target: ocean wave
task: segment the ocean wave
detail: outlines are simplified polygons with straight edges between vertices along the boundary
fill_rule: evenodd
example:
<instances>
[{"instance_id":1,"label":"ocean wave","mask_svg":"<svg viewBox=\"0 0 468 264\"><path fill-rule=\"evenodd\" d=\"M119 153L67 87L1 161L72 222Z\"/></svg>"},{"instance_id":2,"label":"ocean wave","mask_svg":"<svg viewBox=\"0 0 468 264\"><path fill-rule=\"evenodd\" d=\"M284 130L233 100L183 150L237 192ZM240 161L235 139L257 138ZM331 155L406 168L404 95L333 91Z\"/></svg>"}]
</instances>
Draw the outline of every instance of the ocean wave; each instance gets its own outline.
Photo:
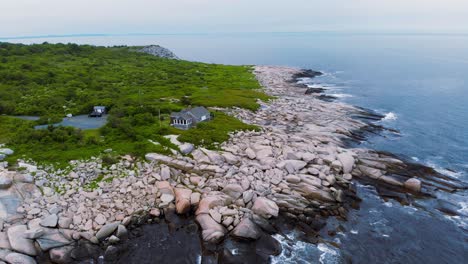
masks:
<instances>
[{"instance_id":1,"label":"ocean wave","mask_svg":"<svg viewBox=\"0 0 468 264\"><path fill-rule=\"evenodd\" d=\"M388 112L388 114L387 112L382 120L386 120L388 121L393 120L397 120L397 118L398 118L396 114L392 112Z\"/></svg>"},{"instance_id":2,"label":"ocean wave","mask_svg":"<svg viewBox=\"0 0 468 264\"><path fill-rule=\"evenodd\" d=\"M332 96L338 98L346 98L353 97L353 96L349 94L335 93L331 93L326 95Z\"/></svg>"},{"instance_id":3,"label":"ocean wave","mask_svg":"<svg viewBox=\"0 0 468 264\"><path fill-rule=\"evenodd\" d=\"M432 161L428 161L427 163L426 161L426 165L432 168L436 171L440 173L451 177L458 178L462 175L462 172L458 172L454 171L441 167L433 162Z\"/></svg>"},{"instance_id":4,"label":"ocean wave","mask_svg":"<svg viewBox=\"0 0 468 264\"><path fill-rule=\"evenodd\" d=\"M340 255L338 251L330 246L326 244L320 243L317 247L322 253L320 254L319 261L322 264L335 263L339 263L340 261Z\"/></svg>"}]
</instances>

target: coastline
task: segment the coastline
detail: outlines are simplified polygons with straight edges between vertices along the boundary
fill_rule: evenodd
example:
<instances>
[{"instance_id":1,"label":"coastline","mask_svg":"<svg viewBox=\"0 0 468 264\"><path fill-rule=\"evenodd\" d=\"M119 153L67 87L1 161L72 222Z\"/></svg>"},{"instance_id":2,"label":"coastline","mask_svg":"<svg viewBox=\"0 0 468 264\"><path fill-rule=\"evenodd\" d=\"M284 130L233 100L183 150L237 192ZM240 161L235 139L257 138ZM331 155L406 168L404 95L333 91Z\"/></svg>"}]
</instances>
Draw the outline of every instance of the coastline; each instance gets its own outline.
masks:
<instances>
[{"instance_id":1,"label":"coastline","mask_svg":"<svg viewBox=\"0 0 468 264\"><path fill-rule=\"evenodd\" d=\"M81 179L93 176L99 166L99 159L78 166L78 171L70 172L68 181L79 191L68 191L62 196L49 189L43 194L31 192L32 196L17 213L27 215L28 228L24 232L37 234L41 228L44 233L62 241L61 247L53 247L50 254L63 260L72 257L74 240L85 240L95 244L106 240L107 236L96 235L104 228L109 228L109 236L122 226L136 225L176 212L183 215L190 214L194 211L205 241L215 243L224 239L228 233L238 238L254 240L269 232L274 233L274 218L279 215L315 232L319 230L310 227L322 222L332 215L346 219L347 211L359 205L359 199L353 190L353 183L356 179L378 187L382 196L409 203L407 196L430 197L439 189L450 192L466 187L425 167L408 164L389 154L376 152L371 150L347 148L346 141L359 139L359 131L366 131L370 124L352 117L358 115L372 115L357 107L337 102L322 101L312 95L305 97L305 90L294 83L295 78L308 73L297 69L282 67L258 66L255 70L258 79L268 94L277 97L256 112L240 109L225 110L245 122L262 126L262 132L241 132L233 134L230 140L221 146L223 152L198 149L191 153L193 158L180 156L170 157L157 154L147 154L147 163L135 162L127 157L113 169L109 169L111 173L127 172L126 178L115 178L110 182L100 182L96 191L88 192L79 189ZM39 223L42 217L53 214L50 210L53 204L57 207L55 226L71 220L67 228L58 228L59 233ZM32 165L25 164L26 171L10 176L19 185L28 184L51 175L35 174L32 182L19 176L39 170ZM86 221L75 221L76 213L91 216L85 217ZM43 234L34 238L21 238L32 240L40 240ZM126 211L123 216L117 217L117 211ZM36 208L40 208L38 214L29 214ZM73 212L72 207L83 210ZM106 208L105 203L115 204ZM104 245L111 243L108 238ZM122 199L122 204L115 202Z\"/></svg>"}]
</instances>

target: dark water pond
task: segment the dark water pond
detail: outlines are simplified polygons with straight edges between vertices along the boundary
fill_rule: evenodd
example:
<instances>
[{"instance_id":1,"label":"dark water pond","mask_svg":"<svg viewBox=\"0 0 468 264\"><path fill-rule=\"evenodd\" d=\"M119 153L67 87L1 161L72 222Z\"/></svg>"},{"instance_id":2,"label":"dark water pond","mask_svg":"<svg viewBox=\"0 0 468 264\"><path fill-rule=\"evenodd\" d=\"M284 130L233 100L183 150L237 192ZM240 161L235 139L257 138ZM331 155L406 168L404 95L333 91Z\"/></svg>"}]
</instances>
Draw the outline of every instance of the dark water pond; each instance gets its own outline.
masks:
<instances>
[{"instance_id":1,"label":"dark water pond","mask_svg":"<svg viewBox=\"0 0 468 264\"><path fill-rule=\"evenodd\" d=\"M73 127L85 130L88 129L96 129L101 127L105 125L107 121L107 116L105 115L101 117L91 118L86 115L79 115L69 118L63 118L62 122L54 124L52 126L58 126ZM36 116L13 116L24 120L35 121L40 118ZM35 129L43 129L48 127L48 125L40 125L35 127Z\"/></svg>"}]
</instances>

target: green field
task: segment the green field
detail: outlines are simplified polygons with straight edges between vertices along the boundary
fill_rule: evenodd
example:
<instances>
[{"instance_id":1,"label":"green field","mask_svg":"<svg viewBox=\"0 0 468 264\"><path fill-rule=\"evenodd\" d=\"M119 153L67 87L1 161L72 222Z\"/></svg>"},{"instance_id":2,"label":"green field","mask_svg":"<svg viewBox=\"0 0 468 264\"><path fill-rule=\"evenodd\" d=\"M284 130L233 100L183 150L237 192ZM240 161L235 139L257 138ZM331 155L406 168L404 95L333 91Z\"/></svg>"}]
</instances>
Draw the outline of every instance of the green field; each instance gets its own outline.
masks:
<instances>
[{"instance_id":1,"label":"green field","mask_svg":"<svg viewBox=\"0 0 468 264\"><path fill-rule=\"evenodd\" d=\"M101 47L71 44L51 44L27 45L0 43L0 116L0 143L5 143L17 152L9 158L10 162L19 157L28 157L40 162L66 162L72 159L86 158L102 154L103 149L113 148L114 155L129 154L140 156L146 152L153 151L168 153L168 147L173 147L162 135L180 133L182 140L215 149L217 144L227 139L229 131L257 129L244 123L221 112L215 112L213 121L201 124L196 128L186 131L177 130L169 126L168 117L171 111L177 111L189 105L197 106L240 107L253 110L258 108L257 99L266 100L270 98L262 92L250 66L233 66L164 59L137 52L138 47ZM83 131L70 128L51 128L39 131L32 128L36 124L58 119L69 113L76 115L89 113L94 105L106 105L110 110L109 123L99 130ZM31 115L43 117L39 122L26 121L8 117L6 115ZM159 142L160 146L149 143L148 139ZM162 120L158 121L160 112Z\"/></svg>"}]
</instances>

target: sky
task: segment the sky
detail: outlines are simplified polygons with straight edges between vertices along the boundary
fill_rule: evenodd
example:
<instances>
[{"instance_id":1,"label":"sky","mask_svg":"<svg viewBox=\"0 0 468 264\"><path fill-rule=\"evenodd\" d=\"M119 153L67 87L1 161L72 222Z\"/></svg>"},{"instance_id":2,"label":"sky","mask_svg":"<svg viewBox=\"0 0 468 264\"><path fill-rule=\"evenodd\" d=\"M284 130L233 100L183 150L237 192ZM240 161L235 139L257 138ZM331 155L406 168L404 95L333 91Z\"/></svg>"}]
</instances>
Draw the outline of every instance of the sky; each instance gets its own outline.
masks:
<instances>
[{"instance_id":1,"label":"sky","mask_svg":"<svg viewBox=\"0 0 468 264\"><path fill-rule=\"evenodd\" d=\"M468 0L286 0L135 0L2 0L0 6L0 37L82 34L176 33L247 32L300 32L323 31L388 32L468 33Z\"/></svg>"}]
</instances>

